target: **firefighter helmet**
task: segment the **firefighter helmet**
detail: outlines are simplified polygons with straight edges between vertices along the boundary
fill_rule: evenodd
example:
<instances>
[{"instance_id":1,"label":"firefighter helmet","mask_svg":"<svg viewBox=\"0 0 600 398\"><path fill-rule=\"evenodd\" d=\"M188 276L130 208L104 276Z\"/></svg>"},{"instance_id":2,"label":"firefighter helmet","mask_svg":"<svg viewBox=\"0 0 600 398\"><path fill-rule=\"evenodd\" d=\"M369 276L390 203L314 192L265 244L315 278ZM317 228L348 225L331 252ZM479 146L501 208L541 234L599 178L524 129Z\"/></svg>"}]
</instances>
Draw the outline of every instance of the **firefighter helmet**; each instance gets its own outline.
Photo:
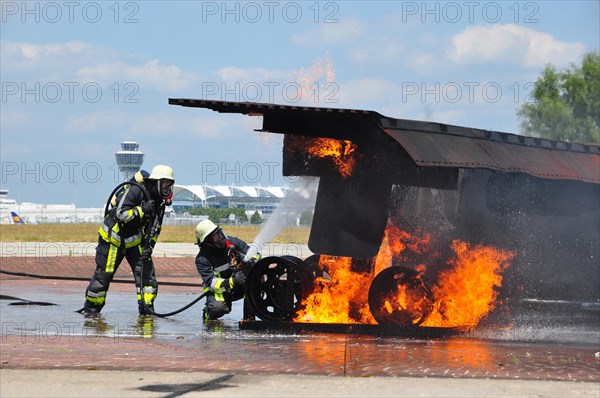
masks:
<instances>
[{"instance_id":1,"label":"firefighter helmet","mask_svg":"<svg viewBox=\"0 0 600 398\"><path fill-rule=\"evenodd\" d=\"M195 230L195 234L198 241L198 244L202 244L208 236L219 228L216 224L209 220L203 220L197 224Z\"/></svg>"},{"instance_id":2,"label":"firefighter helmet","mask_svg":"<svg viewBox=\"0 0 600 398\"><path fill-rule=\"evenodd\" d=\"M158 181L157 185L160 196L164 199L170 198L172 194L172 188L174 184L174 174L172 168L168 166L164 165L158 165L153 168L149 177L147 178Z\"/></svg>"},{"instance_id":3,"label":"firefighter helmet","mask_svg":"<svg viewBox=\"0 0 600 398\"><path fill-rule=\"evenodd\" d=\"M166 179L174 181L174 175L173 170L171 167L164 165L158 165L153 168L149 177L151 179L159 180L160 179Z\"/></svg>"}]
</instances>

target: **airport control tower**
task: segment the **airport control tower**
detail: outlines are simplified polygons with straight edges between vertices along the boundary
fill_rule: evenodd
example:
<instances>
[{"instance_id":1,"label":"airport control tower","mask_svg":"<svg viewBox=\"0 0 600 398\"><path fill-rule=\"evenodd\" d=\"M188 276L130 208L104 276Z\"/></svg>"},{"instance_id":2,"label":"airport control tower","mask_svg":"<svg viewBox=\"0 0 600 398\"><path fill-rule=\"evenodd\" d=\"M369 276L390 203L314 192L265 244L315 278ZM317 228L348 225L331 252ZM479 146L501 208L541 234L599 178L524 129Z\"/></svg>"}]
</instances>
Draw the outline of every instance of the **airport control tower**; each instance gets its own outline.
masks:
<instances>
[{"instance_id":1,"label":"airport control tower","mask_svg":"<svg viewBox=\"0 0 600 398\"><path fill-rule=\"evenodd\" d=\"M139 144L130 138L120 144L122 149L115 154L116 159L119 169L122 173L125 181L129 180L138 171L139 171L143 163L144 153L138 150Z\"/></svg>"}]
</instances>

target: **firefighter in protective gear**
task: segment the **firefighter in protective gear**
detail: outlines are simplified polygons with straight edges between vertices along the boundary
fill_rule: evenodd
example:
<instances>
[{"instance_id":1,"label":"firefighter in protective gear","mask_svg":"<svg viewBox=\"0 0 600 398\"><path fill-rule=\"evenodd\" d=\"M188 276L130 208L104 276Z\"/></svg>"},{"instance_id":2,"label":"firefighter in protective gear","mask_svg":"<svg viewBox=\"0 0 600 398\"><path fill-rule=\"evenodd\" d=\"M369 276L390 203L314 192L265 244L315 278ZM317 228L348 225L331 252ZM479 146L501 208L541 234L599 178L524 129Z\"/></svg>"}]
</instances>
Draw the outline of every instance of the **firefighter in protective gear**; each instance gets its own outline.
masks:
<instances>
[{"instance_id":1,"label":"firefighter in protective gear","mask_svg":"<svg viewBox=\"0 0 600 398\"><path fill-rule=\"evenodd\" d=\"M253 320L255 316L244 296L246 275L248 270L260 256L257 252L249 261L243 262L244 257L250 247L247 243L236 237L228 237L221 228L209 220L203 220L196 226L195 231L199 252L195 260L196 267L203 281L204 290L207 294L203 315L204 320L215 320L231 312L232 302L244 298L243 315L243 320Z\"/></svg>"},{"instance_id":2,"label":"firefighter in protective gear","mask_svg":"<svg viewBox=\"0 0 600 398\"><path fill-rule=\"evenodd\" d=\"M159 165L154 167L149 175L143 171L133 177L140 185L127 185L120 189L111 200L113 204L99 229L99 236L95 259L96 268L85 293L85 305L79 312L87 316L99 313L105 304L106 296L112 279L123 259L126 258L132 270L136 285L139 311L141 315L147 315L154 311L153 304L157 294L158 286L151 254L160 233L165 206L171 203L174 176L171 166Z\"/></svg>"}]
</instances>

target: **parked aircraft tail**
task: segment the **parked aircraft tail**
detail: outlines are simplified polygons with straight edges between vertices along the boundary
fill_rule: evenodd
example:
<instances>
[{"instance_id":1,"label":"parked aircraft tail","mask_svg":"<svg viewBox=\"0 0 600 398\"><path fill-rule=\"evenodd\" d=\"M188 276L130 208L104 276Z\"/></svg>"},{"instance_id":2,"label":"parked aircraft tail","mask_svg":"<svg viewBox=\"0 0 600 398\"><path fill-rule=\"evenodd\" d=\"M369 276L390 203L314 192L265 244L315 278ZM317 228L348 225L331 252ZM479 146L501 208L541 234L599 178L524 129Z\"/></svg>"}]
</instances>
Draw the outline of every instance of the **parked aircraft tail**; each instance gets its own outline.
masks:
<instances>
[{"instance_id":1,"label":"parked aircraft tail","mask_svg":"<svg viewBox=\"0 0 600 398\"><path fill-rule=\"evenodd\" d=\"M14 224L25 224L25 223L21 217L15 212L11 212L12 219Z\"/></svg>"}]
</instances>

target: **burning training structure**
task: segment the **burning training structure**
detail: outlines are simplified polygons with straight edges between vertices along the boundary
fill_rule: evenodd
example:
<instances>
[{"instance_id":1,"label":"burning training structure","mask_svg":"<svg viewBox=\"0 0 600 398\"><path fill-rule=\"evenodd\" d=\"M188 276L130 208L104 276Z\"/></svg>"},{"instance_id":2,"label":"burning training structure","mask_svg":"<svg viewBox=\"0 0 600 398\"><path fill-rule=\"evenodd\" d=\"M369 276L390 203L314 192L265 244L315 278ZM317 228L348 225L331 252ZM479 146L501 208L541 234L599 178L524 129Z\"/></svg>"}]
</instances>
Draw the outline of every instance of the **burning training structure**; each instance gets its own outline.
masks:
<instances>
[{"instance_id":1,"label":"burning training structure","mask_svg":"<svg viewBox=\"0 0 600 398\"><path fill-rule=\"evenodd\" d=\"M471 329L501 302L517 303L524 299L598 301L600 288L600 145L559 142L437 123L388 118L374 111L183 99L170 99L169 104L263 117L263 132L284 134L283 173L287 176L316 176L320 179L308 246L316 255L304 260L288 257L263 259L249 274L250 299L262 320L331 323L384 324Z\"/></svg>"}]
</instances>

